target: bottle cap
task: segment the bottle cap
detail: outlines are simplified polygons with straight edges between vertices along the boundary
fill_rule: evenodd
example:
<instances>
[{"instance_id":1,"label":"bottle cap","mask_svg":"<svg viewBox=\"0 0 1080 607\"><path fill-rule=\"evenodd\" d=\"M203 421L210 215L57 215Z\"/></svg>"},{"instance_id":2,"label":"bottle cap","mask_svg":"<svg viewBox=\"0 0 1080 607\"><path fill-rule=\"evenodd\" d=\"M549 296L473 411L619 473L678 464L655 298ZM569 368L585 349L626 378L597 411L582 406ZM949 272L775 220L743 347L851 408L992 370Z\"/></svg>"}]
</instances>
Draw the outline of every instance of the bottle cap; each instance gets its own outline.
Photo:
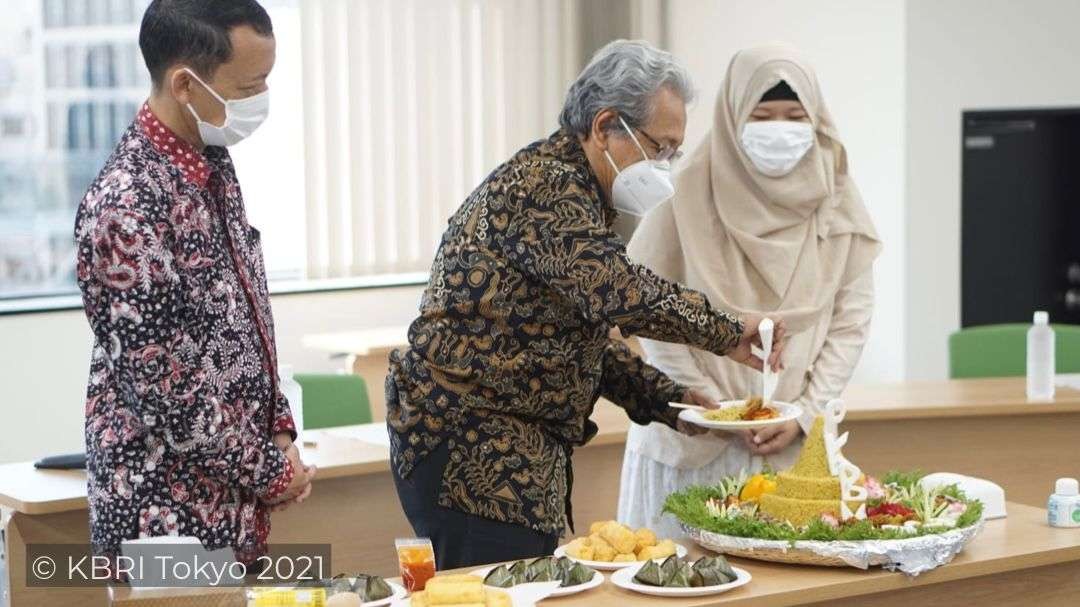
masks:
<instances>
[{"instance_id":1,"label":"bottle cap","mask_svg":"<svg viewBox=\"0 0 1080 607\"><path fill-rule=\"evenodd\" d=\"M1049 322L1049 317L1048 312L1044 311L1036 311L1034 314L1034 324L1039 325L1047 325Z\"/></svg>"},{"instance_id":2,"label":"bottle cap","mask_svg":"<svg viewBox=\"0 0 1080 607\"><path fill-rule=\"evenodd\" d=\"M1060 478L1056 480L1055 489L1055 494L1067 496L1077 496L1080 492L1080 484L1076 478Z\"/></svg>"}]
</instances>

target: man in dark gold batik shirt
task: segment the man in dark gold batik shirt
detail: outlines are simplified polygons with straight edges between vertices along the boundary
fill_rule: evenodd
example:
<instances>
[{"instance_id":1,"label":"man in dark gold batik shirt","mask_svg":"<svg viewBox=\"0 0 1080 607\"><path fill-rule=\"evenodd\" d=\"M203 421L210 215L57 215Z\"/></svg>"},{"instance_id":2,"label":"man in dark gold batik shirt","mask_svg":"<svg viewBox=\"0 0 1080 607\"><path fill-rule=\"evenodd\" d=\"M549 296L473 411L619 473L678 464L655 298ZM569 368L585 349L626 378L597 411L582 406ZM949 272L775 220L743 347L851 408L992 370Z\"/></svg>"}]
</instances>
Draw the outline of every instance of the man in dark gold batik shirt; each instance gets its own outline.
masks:
<instances>
[{"instance_id":1,"label":"man in dark gold batik shirt","mask_svg":"<svg viewBox=\"0 0 1080 607\"><path fill-rule=\"evenodd\" d=\"M739 319L711 307L703 295L663 279L627 258L623 241L610 230L619 208L633 205L618 174L663 180L663 164L677 156L685 128L685 105L692 93L687 75L671 56L642 43L619 41L600 50L569 91L558 132L525 148L491 173L452 217L436 256L418 317L409 330L410 348L392 353L386 388L393 471L405 512L417 533L433 539L440 569L550 554L568 523L572 449L589 441L598 429L588 418L599 396L620 405L635 423L659 422L684 430L669 402L708 404L700 394L680 386L608 336L614 326L624 334L688 344L759 367L763 363L749 353L758 318ZM776 364L783 331L776 331Z\"/></svg>"}]
</instances>

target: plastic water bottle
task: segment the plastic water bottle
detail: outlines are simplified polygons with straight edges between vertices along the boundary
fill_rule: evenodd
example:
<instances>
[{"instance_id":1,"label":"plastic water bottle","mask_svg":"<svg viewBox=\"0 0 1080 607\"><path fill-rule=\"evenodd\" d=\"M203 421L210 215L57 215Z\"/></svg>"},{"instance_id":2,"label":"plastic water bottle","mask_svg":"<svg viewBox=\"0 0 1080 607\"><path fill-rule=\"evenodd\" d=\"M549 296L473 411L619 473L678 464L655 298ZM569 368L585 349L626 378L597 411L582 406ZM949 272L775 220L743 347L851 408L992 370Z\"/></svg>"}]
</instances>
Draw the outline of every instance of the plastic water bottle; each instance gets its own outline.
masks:
<instances>
[{"instance_id":1,"label":"plastic water bottle","mask_svg":"<svg viewBox=\"0 0 1080 607\"><path fill-rule=\"evenodd\" d=\"M294 421L297 435L295 442L296 447L300 450L303 444L302 434L304 425L303 424L302 389L299 383L295 379L293 375L293 369L291 365L279 365L278 371L279 375L279 386L289 403L290 410Z\"/></svg>"},{"instance_id":2,"label":"plastic water bottle","mask_svg":"<svg viewBox=\"0 0 1080 607\"><path fill-rule=\"evenodd\" d=\"M1034 315L1034 323L1027 333L1027 396L1029 400L1048 400L1054 398L1055 362L1055 339L1053 330L1049 325L1049 317L1046 311L1036 311Z\"/></svg>"},{"instance_id":3,"label":"plastic water bottle","mask_svg":"<svg viewBox=\"0 0 1080 607\"><path fill-rule=\"evenodd\" d=\"M1060 527L1073 528L1080 527L1080 483L1074 478L1059 478L1055 484L1055 491L1048 500L1048 524L1052 527Z\"/></svg>"}]
</instances>

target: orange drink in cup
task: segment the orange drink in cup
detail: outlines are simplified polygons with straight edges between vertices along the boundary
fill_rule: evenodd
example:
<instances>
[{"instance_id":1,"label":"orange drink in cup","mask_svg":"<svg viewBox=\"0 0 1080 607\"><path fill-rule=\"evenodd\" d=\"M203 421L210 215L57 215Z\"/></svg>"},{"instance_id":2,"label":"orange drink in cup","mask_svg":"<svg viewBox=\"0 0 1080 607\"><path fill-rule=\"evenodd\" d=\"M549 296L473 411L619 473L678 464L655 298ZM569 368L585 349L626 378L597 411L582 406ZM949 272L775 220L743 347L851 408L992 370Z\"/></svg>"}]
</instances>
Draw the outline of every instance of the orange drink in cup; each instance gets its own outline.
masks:
<instances>
[{"instance_id":1,"label":"orange drink in cup","mask_svg":"<svg viewBox=\"0 0 1080 607\"><path fill-rule=\"evenodd\" d=\"M428 580L435 576L436 571L435 558L432 544L429 538L403 538L395 540L399 563L399 569L405 587L411 592L419 591L424 589Z\"/></svg>"}]
</instances>

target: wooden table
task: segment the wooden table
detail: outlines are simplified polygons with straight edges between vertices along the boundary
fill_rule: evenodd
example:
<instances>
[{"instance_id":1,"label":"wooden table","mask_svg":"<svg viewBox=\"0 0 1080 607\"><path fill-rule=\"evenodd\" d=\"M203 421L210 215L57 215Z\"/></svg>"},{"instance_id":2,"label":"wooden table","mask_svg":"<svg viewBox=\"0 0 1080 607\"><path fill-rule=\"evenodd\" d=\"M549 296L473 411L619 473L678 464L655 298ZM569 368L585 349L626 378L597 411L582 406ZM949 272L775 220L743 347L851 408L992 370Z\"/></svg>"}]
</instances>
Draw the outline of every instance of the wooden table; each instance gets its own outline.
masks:
<instances>
[{"instance_id":1,"label":"wooden table","mask_svg":"<svg viewBox=\"0 0 1080 607\"><path fill-rule=\"evenodd\" d=\"M717 596L692 599L652 599L606 584L593 593L559 600L560 607L594 607L655 604L670 607L776 607L795 605L891 607L908 607L919 604L965 606L1076 606L1080 601L1080 529L1054 529L1046 525L1045 510L1020 504L1008 503L1009 518L988 521L984 529L952 563L914 578L880 569L868 570L784 565L732 558L731 562L751 572L753 579L747 586Z\"/></svg>"},{"instance_id":2,"label":"wooden table","mask_svg":"<svg viewBox=\"0 0 1080 607\"><path fill-rule=\"evenodd\" d=\"M1080 390L1059 389L1055 402L1031 405L1025 401L1023 378L853 386L845 395L849 413L844 426L852 435L844 452L865 471L880 473L894 468L960 472L988 478L1003 485L1011 502L1042 506L1057 476L1080 476ZM394 537L413 535L399 507L388 466L388 448L380 424L312 432L319 445L306 450L306 457L321 467L312 498L301 507L274 514L272 543L332 543L335 569L392 575L396 565L386 557ZM8 559L13 605L103 605L102 594L26 590L23 582L25 543L82 543L88 540L84 473L35 471L29 463L0 466L0 503L15 510L8 529ZM601 402L593 416L601 431L593 442L575 452L574 511L581 525L615 516L627 418L615 406Z\"/></svg>"},{"instance_id":3,"label":"wooden table","mask_svg":"<svg viewBox=\"0 0 1080 607\"><path fill-rule=\"evenodd\" d=\"M779 607L795 605L891 607L909 607L914 604L1000 607L1037 605L1041 607L1076 606L1080 595L1080 529L1052 529L1045 524L1045 512L1037 508L1009 503L1009 518L987 522L983 531L950 564L913 578L879 569L866 571L846 568L809 567L768 563L732 558L733 564L748 570L754 578L748 585L720 595L688 599L653 598L620 589L609 582L585 593L550 601L560 607L622 607L626 606L689 607ZM116 589L115 607L136 607L128 589ZM185 594L191 591L164 591L155 595L162 598ZM696 557L704 552L696 547L690 552ZM152 603L142 602L138 607L158 607Z\"/></svg>"}]
</instances>

